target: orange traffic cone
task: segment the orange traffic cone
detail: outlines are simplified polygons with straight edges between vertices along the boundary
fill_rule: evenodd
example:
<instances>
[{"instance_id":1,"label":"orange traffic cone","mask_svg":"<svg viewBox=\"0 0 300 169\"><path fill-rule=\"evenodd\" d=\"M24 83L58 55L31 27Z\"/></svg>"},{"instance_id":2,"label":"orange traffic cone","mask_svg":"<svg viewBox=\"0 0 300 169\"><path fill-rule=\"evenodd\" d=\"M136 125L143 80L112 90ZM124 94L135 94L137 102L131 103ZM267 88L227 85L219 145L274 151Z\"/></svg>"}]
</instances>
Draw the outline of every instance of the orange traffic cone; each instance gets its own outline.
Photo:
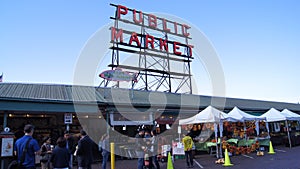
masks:
<instances>
[{"instance_id":1,"label":"orange traffic cone","mask_svg":"<svg viewBox=\"0 0 300 169\"><path fill-rule=\"evenodd\" d=\"M226 167L227 166L233 166L233 164L231 164L230 160L227 149L225 149L225 163L222 165Z\"/></svg>"},{"instance_id":2,"label":"orange traffic cone","mask_svg":"<svg viewBox=\"0 0 300 169\"><path fill-rule=\"evenodd\" d=\"M268 154L275 154L271 141L270 142L269 146L269 150Z\"/></svg>"}]
</instances>

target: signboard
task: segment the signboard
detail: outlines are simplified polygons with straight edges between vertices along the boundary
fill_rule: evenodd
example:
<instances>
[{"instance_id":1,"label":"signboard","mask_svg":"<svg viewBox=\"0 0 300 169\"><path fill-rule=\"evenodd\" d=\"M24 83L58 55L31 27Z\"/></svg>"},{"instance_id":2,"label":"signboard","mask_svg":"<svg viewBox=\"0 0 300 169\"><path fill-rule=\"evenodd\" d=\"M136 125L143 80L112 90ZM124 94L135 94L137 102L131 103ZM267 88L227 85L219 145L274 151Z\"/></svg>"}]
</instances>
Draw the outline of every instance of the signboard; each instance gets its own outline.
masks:
<instances>
[{"instance_id":1,"label":"signboard","mask_svg":"<svg viewBox=\"0 0 300 169\"><path fill-rule=\"evenodd\" d=\"M72 124L72 113L65 113L64 116L64 123L67 124Z\"/></svg>"},{"instance_id":2,"label":"signboard","mask_svg":"<svg viewBox=\"0 0 300 169\"><path fill-rule=\"evenodd\" d=\"M121 28L111 27L111 41L120 43L120 44L142 48L155 50L157 52L167 53L176 55L176 56L192 58L192 51L193 45L186 44L186 42L181 43L177 41L172 41L166 38L155 37L155 36L149 34L143 35L137 33L124 30ZM141 11L138 11L134 9L130 9L125 6L119 5L112 5L117 7L116 11L117 13L115 20L119 20L127 23L132 24L154 30L167 33L177 37L190 38L190 34L188 31L191 27L188 25L183 23L179 23L175 21L171 21L164 18L161 18L157 16L152 14L148 14ZM125 34L129 36L125 39L129 39L128 42L124 42L124 36ZM131 19L126 19L125 15L130 15L134 17Z\"/></svg>"},{"instance_id":3,"label":"signboard","mask_svg":"<svg viewBox=\"0 0 300 169\"><path fill-rule=\"evenodd\" d=\"M99 76L105 79L102 84L106 87L110 84L115 87L120 87L118 83L112 81L130 81L134 82L131 87L140 90L149 90L154 91L192 93L192 84L190 66L193 59L193 45L188 43L191 38L191 26L178 20L164 18L157 15L140 11L121 5L109 4L116 9L114 17L110 17L110 19L114 20L114 25L110 27L110 39L112 54L111 64L108 65L112 70L102 72ZM135 75L121 71L115 70L120 68L132 72L139 72ZM130 56L130 63L121 61Z\"/></svg>"},{"instance_id":4,"label":"signboard","mask_svg":"<svg viewBox=\"0 0 300 169\"><path fill-rule=\"evenodd\" d=\"M172 145L173 155L185 155L184 151L184 147L182 143L180 142L173 142Z\"/></svg>"},{"instance_id":5,"label":"signboard","mask_svg":"<svg viewBox=\"0 0 300 169\"><path fill-rule=\"evenodd\" d=\"M13 138L2 138L1 149L1 157L8 157L13 156Z\"/></svg>"},{"instance_id":6,"label":"signboard","mask_svg":"<svg viewBox=\"0 0 300 169\"><path fill-rule=\"evenodd\" d=\"M116 69L114 70L108 70L104 71L100 74L98 75L102 78L107 79L105 80L116 81L132 81L137 82L137 74L135 73L130 73L126 71L122 71L121 69Z\"/></svg>"},{"instance_id":7,"label":"signboard","mask_svg":"<svg viewBox=\"0 0 300 169\"><path fill-rule=\"evenodd\" d=\"M148 113L144 112L143 114L139 113L128 113L124 112L121 114L115 113L111 113L110 115L111 125L115 126L134 125L143 125L141 124L148 125L153 125L153 115L150 113Z\"/></svg>"}]
</instances>

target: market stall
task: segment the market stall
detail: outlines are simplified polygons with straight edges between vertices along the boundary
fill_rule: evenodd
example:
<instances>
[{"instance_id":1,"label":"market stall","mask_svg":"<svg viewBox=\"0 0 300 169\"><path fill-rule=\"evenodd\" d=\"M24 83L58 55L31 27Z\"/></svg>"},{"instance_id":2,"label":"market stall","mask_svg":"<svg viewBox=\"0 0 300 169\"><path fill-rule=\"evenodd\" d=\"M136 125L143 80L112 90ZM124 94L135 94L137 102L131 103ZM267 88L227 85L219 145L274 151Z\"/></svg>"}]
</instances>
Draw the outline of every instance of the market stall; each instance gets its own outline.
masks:
<instances>
[{"instance_id":1,"label":"market stall","mask_svg":"<svg viewBox=\"0 0 300 169\"><path fill-rule=\"evenodd\" d=\"M201 128L201 134L194 138L195 142L196 150L201 151L205 151L210 152L215 151L218 157L222 150L222 144L229 145L236 147L239 151L239 147L250 147L255 144L256 145L268 146L270 140L267 133L259 134L259 124L265 124L264 120L267 118L263 117L253 116L242 111L236 107L232 108L234 109L227 114L226 114L210 106L205 109L194 116L186 119L179 120L179 125L194 125L189 128L192 130L195 128ZM220 151L216 151L219 147ZM214 135L214 137L210 136Z\"/></svg>"},{"instance_id":2,"label":"market stall","mask_svg":"<svg viewBox=\"0 0 300 169\"><path fill-rule=\"evenodd\" d=\"M281 121L285 121L285 125L287 129L288 127L288 119L284 114L277 110L273 108L272 108L265 113L258 117L262 117L266 118L266 121L267 123ZM287 131L287 135L290 147L291 149L291 142L290 133L288 129ZM266 125L267 127L268 133L270 133L269 130L268 124Z\"/></svg>"},{"instance_id":3,"label":"market stall","mask_svg":"<svg viewBox=\"0 0 300 169\"><path fill-rule=\"evenodd\" d=\"M223 112L211 106L209 106L194 116L190 117L191 118L183 119L179 120L179 125L185 125L194 124L205 123L203 124L209 123L213 124L213 127L215 135L215 139L219 138L218 137L218 132L220 132L220 136L222 139L223 135L223 121L227 120L229 118L226 113ZM222 157L222 153L219 152L218 149L220 146L220 150L222 146L220 141L220 145L219 145L215 143L216 149L217 150L216 152L217 158ZM209 145L209 141L208 143L201 144L201 141L199 146L202 146L207 149L208 147L212 147ZM205 143L208 140L204 140ZM212 144L210 145L214 146L214 144ZM234 119L233 119L231 120L236 120ZM219 131L218 129L219 127Z\"/></svg>"},{"instance_id":4,"label":"market stall","mask_svg":"<svg viewBox=\"0 0 300 169\"><path fill-rule=\"evenodd\" d=\"M262 117L251 115L243 111L236 107L234 107L228 114L229 117L236 119L240 122L243 122L244 126L244 131L246 131L246 127L245 122L248 121L255 121L255 124L257 136L259 135L259 121L265 120L267 118L263 117Z\"/></svg>"},{"instance_id":5,"label":"market stall","mask_svg":"<svg viewBox=\"0 0 300 169\"><path fill-rule=\"evenodd\" d=\"M269 143L269 137L265 135L264 134L260 135L259 126L260 121L266 120L266 118L252 115L245 112L236 107L234 107L228 114L229 117L233 118L238 120L238 121L243 123L243 133L238 134L234 134L241 136L236 141L237 146L250 146L258 141L258 143L262 146L268 145ZM256 137L253 137L254 133L252 132L250 132L254 129L252 128L255 127L256 133ZM253 121L255 124L253 127ZM258 137L260 136L265 136L263 137ZM248 128L246 127L249 126L251 126ZM251 124L252 121L252 126ZM253 134L252 136L250 135Z\"/></svg>"},{"instance_id":6,"label":"market stall","mask_svg":"<svg viewBox=\"0 0 300 169\"><path fill-rule=\"evenodd\" d=\"M293 112L287 109L284 109L284 110L280 112L285 116L288 121L290 121L291 126L290 128L288 124L289 129L288 129L290 133L290 129L291 131L289 138L291 139L288 139L291 147L292 146L300 145L300 132L297 132L295 131L296 129L297 128L292 125L295 124L297 125L295 126L299 126L300 119L300 115ZM285 138L284 141L286 145L286 138ZM294 128L294 131L291 129ZM299 131L299 127L298 130Z\"/></svg>"}]
</instances>

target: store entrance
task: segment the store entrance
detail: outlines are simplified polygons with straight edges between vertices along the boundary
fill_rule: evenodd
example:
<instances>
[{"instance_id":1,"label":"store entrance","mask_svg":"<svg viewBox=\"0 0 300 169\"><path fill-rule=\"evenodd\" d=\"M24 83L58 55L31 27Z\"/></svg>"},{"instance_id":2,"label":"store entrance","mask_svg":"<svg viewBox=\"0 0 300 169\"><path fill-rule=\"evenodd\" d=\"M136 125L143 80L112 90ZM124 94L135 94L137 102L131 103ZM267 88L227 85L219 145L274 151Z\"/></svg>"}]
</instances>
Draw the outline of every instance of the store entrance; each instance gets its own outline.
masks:
<instances>
[{"instance_id":1,"label":"store entrance","mask_svg":"<svg viewBox=\"0 0 300 169\"><path fill-rule=\"evenodd\" d=\"M23 129L26 124L31 124L35 126L35 131L33 137L41 144L44 137L47 136L51 137L52 141L52 144L56 144L55 143L58 137L63 136L63 134L66 129L66 124L64 124L64 113L59 112L53 113L31 112L6 112L7 114L7 125L15 135L15 140L16 140L24 135L24 133ZM69 126L70 132L75 134L79 132L81 128L80 124L77 118L76 114L72 114L72 124L69 124ZM5 115L1 114L0 119L1 128L3 128L2 125L4 120L4 116Z\"/></svg>"}]
</instances>

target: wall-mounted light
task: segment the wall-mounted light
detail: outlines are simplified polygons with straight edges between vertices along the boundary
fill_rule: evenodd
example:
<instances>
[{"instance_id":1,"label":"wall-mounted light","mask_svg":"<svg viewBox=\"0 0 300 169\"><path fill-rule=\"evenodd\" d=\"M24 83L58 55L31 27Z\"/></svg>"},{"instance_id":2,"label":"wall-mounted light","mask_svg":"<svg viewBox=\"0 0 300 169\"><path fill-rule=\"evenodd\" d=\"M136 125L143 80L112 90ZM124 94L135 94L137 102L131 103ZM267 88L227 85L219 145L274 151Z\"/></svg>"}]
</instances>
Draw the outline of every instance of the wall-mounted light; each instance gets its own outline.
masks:
<instances>
[{"instance_id":1,"label":"wall-mounted light","mask_svg":"<svg viewBox=\"0 0 300 169\"><path fill-rule=\"evenodd\" d=\"M166 128L167 130L171 129L170 125L168 124L166 124Z\"/></svg>"},{"instance_id":2,"label":"wall-mounted light","mask_svg":"<svg viewBox=\"0 0 300 169\"><path fill-rule=\"evenodd\" d=\"M126 130L126 126L123 126L122 130L125 131Z\"/></svg>"}]
</instances>

